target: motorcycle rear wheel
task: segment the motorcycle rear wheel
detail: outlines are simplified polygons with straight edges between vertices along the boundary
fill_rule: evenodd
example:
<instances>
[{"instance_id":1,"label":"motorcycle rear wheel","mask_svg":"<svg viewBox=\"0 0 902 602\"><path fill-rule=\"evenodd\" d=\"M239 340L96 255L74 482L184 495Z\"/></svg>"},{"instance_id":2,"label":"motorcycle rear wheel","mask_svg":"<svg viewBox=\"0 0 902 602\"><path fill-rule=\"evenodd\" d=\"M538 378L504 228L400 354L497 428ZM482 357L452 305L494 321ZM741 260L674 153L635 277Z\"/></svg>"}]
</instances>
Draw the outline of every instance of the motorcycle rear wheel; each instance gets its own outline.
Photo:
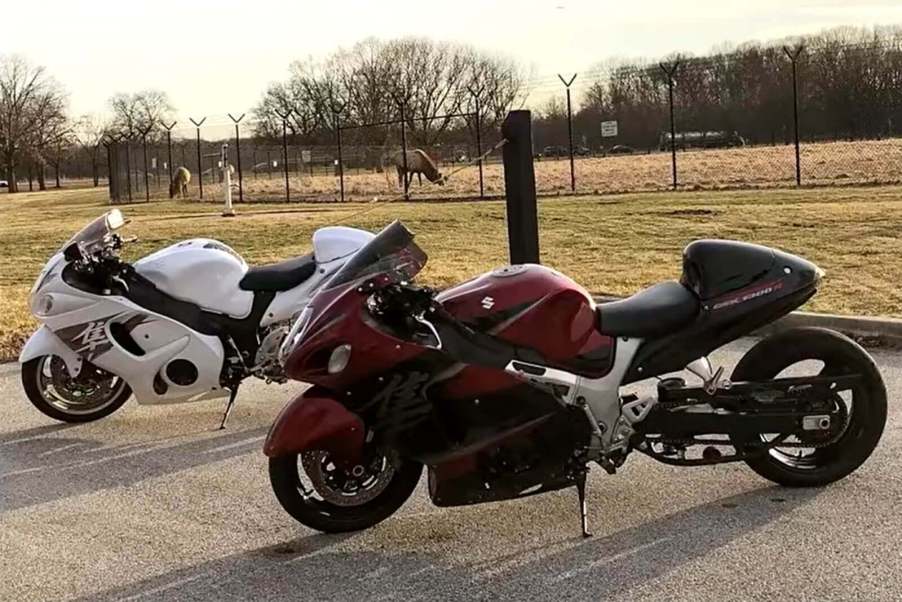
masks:
<instances>
[{"instance_id":1,"label":"motorcycle rear wheel","mask_svg":"<svg viewBox=\"0 0 902 602\"><path fill-rule=\"evenodd\" d=\"M873 452L883 432L887 414L886 390L882 377L873 359L863 348L846 336L828 329L807 327L790 329L762 340L750 349L737 365L731 377L733 381L760 381L773 379L792 366L815 362L822 363L821 375L861 374L864 380L850 390L838 393L836 403L845 403L847 412L845 423L837 433L838 439L822 445L813 442L809 455L803 455L803 448L787 449L774 448L762 455L746 460L747 465L763 477L784 486L798 487L823 486L843 478L858 468Z\"/></svg>"},{"instance_id":2,"label":"motorcycle rear wheel","mask_svg":"<svg viewBox=\"0 0 902 602\"><path fill-rule=\"evenodd\" d=\"M364 467L359 465L347 470L339 468L329 461L328 453L315 451L278 457L269 459L269 473L272 488L281 506L297 521L312 529L327 533L337 533L362 530L373 526L389 517L403 505L417 487L423 466L415 462L381 456L370 456L366 474L361 473L356 481L351 475ZM335 487L334 483L344 478L343 487ZM348 481L360 484L349 488ZM308 478L305 483L302 473Z\"/></svg>"},{"instance_id":3,"label":"motorcycle rear wheel","mask_svg":"<svg viewBox=\"0 0 902 602\"><path fill-rule=\"evenodd\" d=\"M87 362L83 363L81 371L77 377L71 377L62 359L52 354L35 358L24 363L21 369L21 376L23 388L29 400L39 411L53 419L69 423L81 423L94 421L110 415L121 407L131 396L132 390L123 379Z\"/></svg>"}]
</instances>

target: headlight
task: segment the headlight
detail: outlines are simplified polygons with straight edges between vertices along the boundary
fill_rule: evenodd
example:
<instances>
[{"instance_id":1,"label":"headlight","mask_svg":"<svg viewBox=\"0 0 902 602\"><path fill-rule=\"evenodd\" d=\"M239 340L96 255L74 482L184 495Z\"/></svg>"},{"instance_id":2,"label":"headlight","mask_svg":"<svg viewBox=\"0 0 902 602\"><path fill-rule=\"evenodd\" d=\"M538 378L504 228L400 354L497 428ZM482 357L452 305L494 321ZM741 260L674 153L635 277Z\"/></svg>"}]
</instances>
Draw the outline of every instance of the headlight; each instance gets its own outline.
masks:
<instances>
[{"instance_id":1,"label":"headlight","mask_svg":"<svg viewBox=\"0 0 902 602\"><path fill-rule=\"evenodd\" d=\"M327 366L327 370L329 374L335 374L344 370L348 365L351 355L351 345L347 344L343 344L336 347L332 352L329 358Z\"/></svg>"},{"instance_id":2,"label":"headlight","mask_svg":"<svg viewBox=\"0 0 902 602\"><path fill-rule=\"evenodd\" d=\"M50 315L52 311L54 303L53 296L49 294L41 294L34 302L32 308L35 315L39 317L44 317Z\"/></svg>"}]
</instances>

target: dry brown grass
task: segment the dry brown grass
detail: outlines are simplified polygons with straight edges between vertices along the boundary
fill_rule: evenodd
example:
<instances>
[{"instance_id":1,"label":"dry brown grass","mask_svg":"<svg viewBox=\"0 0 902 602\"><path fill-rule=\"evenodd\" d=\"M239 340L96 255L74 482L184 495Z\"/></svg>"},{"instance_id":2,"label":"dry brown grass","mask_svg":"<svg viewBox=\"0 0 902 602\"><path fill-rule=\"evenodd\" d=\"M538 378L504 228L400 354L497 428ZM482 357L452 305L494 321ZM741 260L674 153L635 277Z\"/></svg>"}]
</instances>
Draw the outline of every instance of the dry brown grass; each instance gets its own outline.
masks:
<instances>
[{"instance_id":1,"label":"dry brown grass","mask_svg":"<svg viewBox=\"0 0 902 602\"><path fill-rule=\"evenodd\" d=\"M542 261L568 274L594 292L626 295L661 279L679 276L681 248L692 239L707 237L735 238L776 246L803 255L827 269L827 284L807 308L817 311L902 316L902 290L896 285L901 268L899 236L902 226L902 186L858 188L786 189L570 197L539 202ZM311 233L317 227L347 220L365 206L360 204L264 204L238 208L239 217L223 220L213 206L165 201L123 207L133 222L126 232L141 239L127 250L131 259L178 240L194 236L216 237L235 247L251 263L273 261L308 251ZM3 196L0 215L0 358L13 358L35 324L26 307L27 292L47 257L82 225L106 209L106 191L89 189ZM457 202L449 203L397 203L378 205L370 212L345 223L374 230L399 217L418 233L418 239L431 258L421 280L441 287L452 284L506 262L507 246L504 206L502 202Z\"/></svg>"},{"instance_id":2,"label":"dry brown grass","mask_svg":"<svg viewBox=\"0 0 902 602\"><path fill-rule=\"evenodd\" d=\"M795 183L794 148L790 145L694 150L678 153L678 178L682 189L733 189L786 186ZM803 144L801 154L803 183L810 185L893 184L902 182L902 138L889 140ZM577 158L575 167L578 192L597 194L604 193L668 190L672 182L670 153L655 152L650 154L620 155L598 158ZM387 174L349 168L345 176L345 199L353 200L394 197L400 193L394 173ZM290 174L289 182L290 192L294 200L333 201L339 199L339 180L335 176ZM411 190L413 197L471 197L479 193L478 168L471 167L457 173L445 186L440 187L425 181L422 187L415 182ZM570 191L569 161L565 159L547 159L535 162L537 187L540 192L551 193ZM284 180L281 173L245 175L244 192L248 201L284 201ZM504 190L502 169L496 156L484 169L485 191L488 196L501 196ZM210 184L205 186L205 198L218 201L222 197L221 186ZM454 166L442 166L443 171L449 172ZM192 183L191 194L196 194L196 186Z\"/></svg>"}]
</instances>

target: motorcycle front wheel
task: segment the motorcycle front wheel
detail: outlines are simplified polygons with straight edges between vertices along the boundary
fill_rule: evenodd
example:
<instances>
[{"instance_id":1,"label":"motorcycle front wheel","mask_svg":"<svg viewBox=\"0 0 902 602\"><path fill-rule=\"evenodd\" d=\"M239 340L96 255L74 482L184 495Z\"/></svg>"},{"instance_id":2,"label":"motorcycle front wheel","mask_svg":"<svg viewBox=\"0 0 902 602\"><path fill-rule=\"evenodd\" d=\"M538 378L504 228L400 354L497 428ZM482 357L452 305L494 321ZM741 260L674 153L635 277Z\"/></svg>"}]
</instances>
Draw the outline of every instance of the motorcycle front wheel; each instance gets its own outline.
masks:
<instances>
[{"instance_id":1,"label":"motorcycle front wheel","mask_svg":"<svg viewBox=\"0 0 902 602\"><path fill-rule=\"evenodd\" d=\"M828 329L807 327L790 329L760 341L743 356L732 375L732 381L763 381L784 376L833 376L859 374L862 380L849 390L834 393L833 402L843 419L824 434L813 434L801 439L795 436L779 440L789 443L785 447L776 445L763 454L745 461L756 473L778 484L797 487L822 486L843 478L858 468L872 453L881 437L887 417L886 391L882 377L873 359L863 348L846 336ZM761 434L761 442L775 441L780 434Z\"/></svg>"},{"instance_id":2,"label":"motorcycle front wheel","mask_svg":"<svg viewBox=\"0 0 902 602\"><path fill-rule=\"evenodd\" d=\"M272 488L282 507L295 519L309 528L328 533L339 533L366 529L388 518L404 504L416 487L422 471L422 464L400 459L396 455L370 452L361 463L353 466L341 466L331 461L327 451L309 451L298 454L291 454L269 459L269 471Z\"/></svg>"},{"instance_id":3,"label":"motorcycle front wheel","mask_svg":"<svg viewBox=\"0 0 902 602\"><path fill-rule=\"evenodd\" d=\"M77 377L71 377L64 362L59 356L47 355L29 360L22 365L21 374L23 388L30 402L41 412L51 418L68 423L81 423L94 421L107 416L117 410L128 400L132 393L131 389L123 379L85 361Z\"/></svg>"}]
</instances>

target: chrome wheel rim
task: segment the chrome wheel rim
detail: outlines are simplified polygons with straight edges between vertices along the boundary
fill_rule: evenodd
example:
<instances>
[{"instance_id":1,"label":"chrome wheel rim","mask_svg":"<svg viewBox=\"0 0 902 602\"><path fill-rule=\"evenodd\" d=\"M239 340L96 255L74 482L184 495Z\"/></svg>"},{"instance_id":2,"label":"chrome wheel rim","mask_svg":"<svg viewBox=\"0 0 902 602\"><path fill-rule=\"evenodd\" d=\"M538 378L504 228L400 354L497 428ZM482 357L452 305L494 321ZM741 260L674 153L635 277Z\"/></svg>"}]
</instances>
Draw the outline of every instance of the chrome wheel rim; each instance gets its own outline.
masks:
<instances>
[{"instance_id":1,"label":"chrome wheel rim","mask_svg":"<svg viewBox=\"0 0 902 602\"><path fill-rule=\"evenodd\" d=\"M87 362L82 363L82 369L77 377L71 377L63 360L57 356L44 356L37 370L37 385L44 401L59 411L72 415L84 415L103 410L115 402L127 385L123 379Z\"/></svg>"}]
</instances>

